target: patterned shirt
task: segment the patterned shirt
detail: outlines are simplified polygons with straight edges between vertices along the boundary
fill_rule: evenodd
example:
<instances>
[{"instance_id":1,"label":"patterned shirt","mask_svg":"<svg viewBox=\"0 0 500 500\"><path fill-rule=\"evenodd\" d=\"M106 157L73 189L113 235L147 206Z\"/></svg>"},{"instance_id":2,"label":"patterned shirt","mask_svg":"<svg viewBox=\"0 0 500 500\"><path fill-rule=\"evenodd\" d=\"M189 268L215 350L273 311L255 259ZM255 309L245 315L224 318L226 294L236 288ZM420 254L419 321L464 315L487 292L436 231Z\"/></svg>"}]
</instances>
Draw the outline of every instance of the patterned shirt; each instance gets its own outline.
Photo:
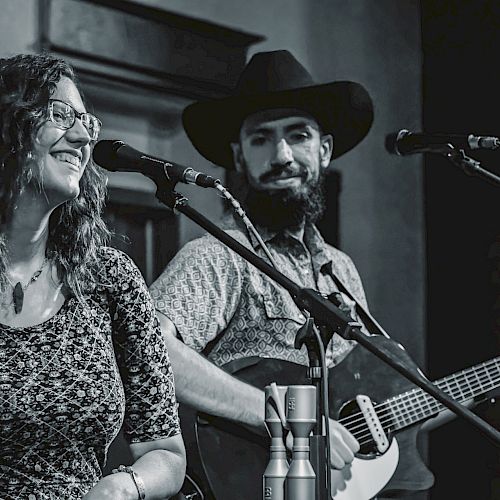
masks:
<instances>
[{"instance_id":1,"label":"patterned shirt","mask_svg":"<svg viewBox=\"0 0 500 500\"><path fill-rule=\"evenodd\" d=\"M207 235L185 244L150 289L157 310L172 321L184 343L197 351L207 353L207 346L210 342L208 356L218 367L241 357L257 356L281 359L307 365L308 358L305 346L299 351L294 348L295 335L306 320L286 290L267 277L211 235ZM366 307L366 299L359 275L351 259L344 253L325 243L316 227L308 224L304 231L304 242L287 233L273 233L260 229L260 233L280 271L301 286L315 289L327 295L338 291L332 276L332 271L339 277L352 295ZM337 364L350 350L355 343L334 335L326 350L328 367ZM241 243L254 250L263 259L268 260L258 242L247 235L246 231L233 222L225 230Z\"/></svg>"},{"instance_id":2,"label":"patterned shirt","mask_svg":"<svg viewBox=\"0 0 500 500\"><path fill-rule=\"evenodd\" d=\"M150 297L140 272L125 254L107 247L100 252L101 263L98 285L85 299L85 305L72 296L53 317L40 325L20 328L0 325L0 499L80 499L99 480L109 446L124 423L124 433L129 442L135 443L170 437L180 433L172 372L164 342Z\"/></svg>"}]
</instances>

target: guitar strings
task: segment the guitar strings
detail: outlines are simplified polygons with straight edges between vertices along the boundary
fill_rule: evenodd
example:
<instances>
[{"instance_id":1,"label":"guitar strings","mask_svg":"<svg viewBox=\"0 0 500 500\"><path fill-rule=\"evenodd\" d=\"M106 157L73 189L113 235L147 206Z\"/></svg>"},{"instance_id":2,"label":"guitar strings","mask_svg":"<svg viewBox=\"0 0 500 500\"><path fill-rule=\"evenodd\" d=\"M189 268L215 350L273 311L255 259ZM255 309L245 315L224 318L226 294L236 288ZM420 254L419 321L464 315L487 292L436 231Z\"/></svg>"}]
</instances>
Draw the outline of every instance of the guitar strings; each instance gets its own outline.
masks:
<instances>
[{"instance_id":1,"label":"guitar strings","mask_svg":"<svg viewBox=\"0 0 500 500\"><path fill-rule=\"evenodd\" d=\"M431 396L426 394L422 389L416 388L401 395L374 406L381 425L387 424L390 430L390 421L396 420L396 424L405 426L408 419L424 416L426 412L437 410L444 405ZM464 371L459 374L450 376L443 379L437 384L440 388L447 384L450 396L455 397L453 393L457 392L466 400L472 398L476 389L480 388L483 392L487 392L495 387L500 380L500 373L492 376L484 369L493 365L498 369L497 362L500 358L497 358L483 363L478 367L473 367ZM339 420L344 425L355 435L361 426L363 432L366 428L366 422L362 412L358 412ZM408 411L404 400L410 400L411 398L419 404L423 401L428 408L412 409ZM469 387L470 394L466 394L458 386L458 382L466 380ZM467 381L468 372L473 372L477 381L471 382ZM371 432L358 434L358 441L371 436ZM457 385L455 389L449 388L449 379ZM384 407L388 406L393 406L394 412ZM360 444L366 444L374 439L370 439ZM407 418L401 409L406 410ZM420 394L415 398L416 392ZM479 374L477 370L482 370ZM487 384L491 386L486 388Z\"/></svg>"},{"instance_id":2,"label":"guitar strings","mask_svg":"<svg viewBox=\"0 0 500 500\"><path fill-rule=\"evenodd\" d=\"M366 445L370 443L374 443L375 442L371 433L368 428L368 432L362 432L366 430L366 424L360 433L348 428L353 434L356 438L361 446ZM385 419L386 421L381 423L382 427L384 427L384 424L387 424L387 421L393 419L393 415L389 419ZM486 390L489 390L493 388L498 387L498 384L493 383L492 387ZM500 378L497 378L496 381L498 383L500 380ZM391 430L390 426L389 424L387 430ZM444 406L439 403L438 406Z\"/></svg>"},{"instance_id":3,"label":"guitar strings","mask_svg":"<svg viewBox=\"0 0 500 500\"><path fill-rule=\"evenodd\" d=\"M395 401L400 400L409 399L411 393L421 392L417 400L424 399L429 399L440 405L435 398L426 394L421 388L416 388L389 399L377 405L378 409L388 405L393 406L403 406ZM448 384L448 379L451 377L455 377L455 383L461 379L466 379L466 374L462 371L461 374L453 376L448 377L439 381L438 387ZM481 373L480 376L484 379L486 379L488 384L495 383L498 379L493 381L489 373ZM500 358L496 358L496 359L483 363L482 367L485 368L489 365L495 364L495 368L500 368L497 364L497 360L500 360ZM347 422L352 418L362 414L359 412L349 416L342 420ZM473 394L465 396L462 390L458 390L467 400ZM453 393L454 389L450 389L449 392ZM474 382L476 389L478 383ZM491 387L484 391L485 392L491 389ZM500 371L496 374L500 376ZM476 372L476 377L479 379ZM468 384L470 388L470 383L468 383ZM481 380L480 383L482 385Z\"/></svg>"},{"instance_id":4,"label":"guitar strings","mask_svg":"<svg viewBox=\"0 0 500 500\"><path fill-rule=\"evenodd\" d=\"M402 408L406 410L407 407L400 403L394 405L396 411L386 410L379 411L382 407L387 406L387 403L383 403L375 406L377 413L381 418L379 418L381 424L386 423L391 420L398 419L404 412L400 410ZM427 408L418 410L412 409L406 412L410 419L412 417L411 413L414 413L413 417L419 416L420 418L419 412L425 415L430 409L435 410L439 410L439 408L444 406L432 397L422 394L425 398L427 402ZM339 421L343 424L350 427L352 432L357 430L356 424L360 423L362 424L364 420L363 414L359 412ZM489 376L487 384L480 384L480 386L485 393L497 386L500 379L500 377L493 378ZM463 391L460 391L465 399L469 399L474 396L474 392L467 396L463 395ZM408 417L403 417L402 424L407 426ZM352 417L356 417L356 421L350 421ZM420 391L416 389L409 392L417 392ZM483 387L483 385L490 385L491 387ZM409 396L405 394L405 398L409 399ZM423 398L420 397L415 399L421 400ZM388 416L390 418L384 418L384 416Z\"/></svg>"},{"instance_id":5,"label":"guitar strings","mask_svg":"<svg viewBox=\"0 0 500 500\"><path fill-rule=\"evenodd\" d=\"M468 388L464 390L458 387L458 383L463 376L456 378L455 383L457 387L452 389L447 381L443 381L438 384L439 388L444 390L446 384L448 390L444 391L455 399L460 399L460 396L464 401L473 397L478 393L487 392L494 387L498 381L498 377L496 380L490 375L486 373L475 373L476 381L470 382L465 378L467 382ZM431 410L435 411L444 406L444 405L430 395L428 395L421 389L415 389L414 392L419 394L417 398L413 397L420 406L419 409L412 408L410 412L424 412ZM406 393L401 399L402 403L410 398L410 394ZM422 403L426 404L427 408L423 407Z\"/></svg>"},{"instance_id":6,"label":"guitar strings","mask_svg":"<svg viewBox=\"0 0 500 500\"><path fill-rule=\"evenodd\" d=\"M391 406L402 415L401 408L406 409L405 402L413 397L417 403L425 402L430 410L432 403L437 408L442 405L436 399L421 390L423 389L415 388L399 396L387 400L377 405L376 406L377 410L382 410L384 407ZM475 389L482 386L486 379L486 385L495 385L499 378L494 379L487 373L481 373L479 376L475 374L479 381L479 386L477 382L473 383L474 390ZM355 422L351 420L355 417L358 421L362 421L365 419L360 411L341 420L342 423L355 424ZM473 396L474 391L472 389L470 395L466 395L460 388L458 391L465 399L467 399ZM462 373L458 376L455 376L455 384L460 379L464 379L466 375ZM438 385L438 387L443 386L448 380L442 380ZM495 367L497 361L493 360L490 362L485 362L485 365L495 363ZM449 395L455 397L452 392L458 392L451 389ZM419 393L419 396L416 398L411 394ZM489 387L483 391L486 392L494 387ZM469 387L472 387L470 383L468 383ZM412 411L419 411L417 410L409 410Z\"/></svg>"},{"instance_id":7,"label":"guitar strings","mask_svg":"<svg viewBox=\"0 0 500 500\"><path fill-rule=\"evenodd\" d=\"M358 441L360 441L360 445L366 444L370 442L370 441L374 441L370 432L367 432L356 435L356 430L352 426L349 430L353 433ZM498 386L498 382L500 382L500 377L495 378L491 378L489 383L493 386L485 390L485 392ZM380 421L382 426L388 423L388 421L393 420L395 415L390 415L389 419L383 417ZM366 429L366 423L363 427L362 432ZM443 405L436 401L438 407ZM370 438L366 441L363 441L366 437ZM339 422L344 423L342 418ZM364 416L363 418L357 420L364 420ZM472 397L472 393L471 395L466 398ZM391 430L389 425L388 430ZM405 424L407 422L402 422Z\"/></svg>"}]
</instances>

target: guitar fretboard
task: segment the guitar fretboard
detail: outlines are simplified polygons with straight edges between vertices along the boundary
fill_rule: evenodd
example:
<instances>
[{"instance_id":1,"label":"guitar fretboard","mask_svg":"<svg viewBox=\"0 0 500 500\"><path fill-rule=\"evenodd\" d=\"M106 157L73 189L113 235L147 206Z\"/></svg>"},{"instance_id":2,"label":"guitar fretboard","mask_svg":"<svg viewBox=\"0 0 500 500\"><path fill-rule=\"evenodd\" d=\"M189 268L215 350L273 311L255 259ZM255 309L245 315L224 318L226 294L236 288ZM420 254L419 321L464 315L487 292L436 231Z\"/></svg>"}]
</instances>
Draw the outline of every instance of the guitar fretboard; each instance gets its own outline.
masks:
<instances>
[{"instance_id":1,"label":"guitar fretboard","mask_svg":"<svg viewBox=\"0 0 500 500\"><path fill-rule=\"evenodd\" d=\"M435 382L437 387L459 402L463 403L479 395L483 394L500 386L500 356L493 359L446 377ZM407 392L389 399L377 405L377 413L381 418L381 413L386 415L384 419L387 423L389 413L391 414L390 425L395 431L411 425L432 416L445 409L445 406L418 387Z\"/></svg>"}]
</instances>

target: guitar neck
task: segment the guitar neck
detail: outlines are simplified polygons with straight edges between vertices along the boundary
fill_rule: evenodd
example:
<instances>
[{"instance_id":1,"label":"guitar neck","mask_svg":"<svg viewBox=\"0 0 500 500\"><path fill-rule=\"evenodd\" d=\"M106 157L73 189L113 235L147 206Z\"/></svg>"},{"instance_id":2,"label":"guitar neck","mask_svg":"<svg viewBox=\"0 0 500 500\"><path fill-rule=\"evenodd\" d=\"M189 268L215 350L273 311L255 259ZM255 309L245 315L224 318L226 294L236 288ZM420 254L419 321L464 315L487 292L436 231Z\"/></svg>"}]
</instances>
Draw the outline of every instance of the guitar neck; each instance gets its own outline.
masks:
<instances>
[{"instance_id":1,"label":"guitar neck","mask_svg":"<svg viewBox=\"0 0 500 500\"><path fill-rule=\"evenodd\" d=\"M463 403L471 399L494 389L500 386L500 357L490 360L448 376L435 382L436 386L457 401ZM419 388L412 390L389 399L376 407L385 406L392 415L392 426L394 430L399 430L426 419L444 410L445 406Z\"/></svg>"}]
</instances>

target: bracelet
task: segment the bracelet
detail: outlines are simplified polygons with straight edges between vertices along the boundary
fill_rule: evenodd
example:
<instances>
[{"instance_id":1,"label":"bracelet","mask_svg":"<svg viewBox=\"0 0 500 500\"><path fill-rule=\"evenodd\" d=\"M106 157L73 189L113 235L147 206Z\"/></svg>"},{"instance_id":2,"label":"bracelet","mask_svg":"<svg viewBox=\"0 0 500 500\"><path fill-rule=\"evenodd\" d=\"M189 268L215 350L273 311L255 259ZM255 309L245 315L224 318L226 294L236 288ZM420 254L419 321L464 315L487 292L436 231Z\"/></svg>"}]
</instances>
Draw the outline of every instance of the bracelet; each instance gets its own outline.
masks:
<instances>
[{"instance_id":1,"label":"bracelet","mask_svg":"<svg viewBox=\"0 0 500 500\"><path fill-rule=\"evenodd\" d=\"M140 477L133 469L131 466L120 465L117 469L113 469L112 472L113 473L125 472L131 475L138 492L138 500L145 500L146 497L145 492L145 488L143 480Z\"/></svg>"}]
</instances>

